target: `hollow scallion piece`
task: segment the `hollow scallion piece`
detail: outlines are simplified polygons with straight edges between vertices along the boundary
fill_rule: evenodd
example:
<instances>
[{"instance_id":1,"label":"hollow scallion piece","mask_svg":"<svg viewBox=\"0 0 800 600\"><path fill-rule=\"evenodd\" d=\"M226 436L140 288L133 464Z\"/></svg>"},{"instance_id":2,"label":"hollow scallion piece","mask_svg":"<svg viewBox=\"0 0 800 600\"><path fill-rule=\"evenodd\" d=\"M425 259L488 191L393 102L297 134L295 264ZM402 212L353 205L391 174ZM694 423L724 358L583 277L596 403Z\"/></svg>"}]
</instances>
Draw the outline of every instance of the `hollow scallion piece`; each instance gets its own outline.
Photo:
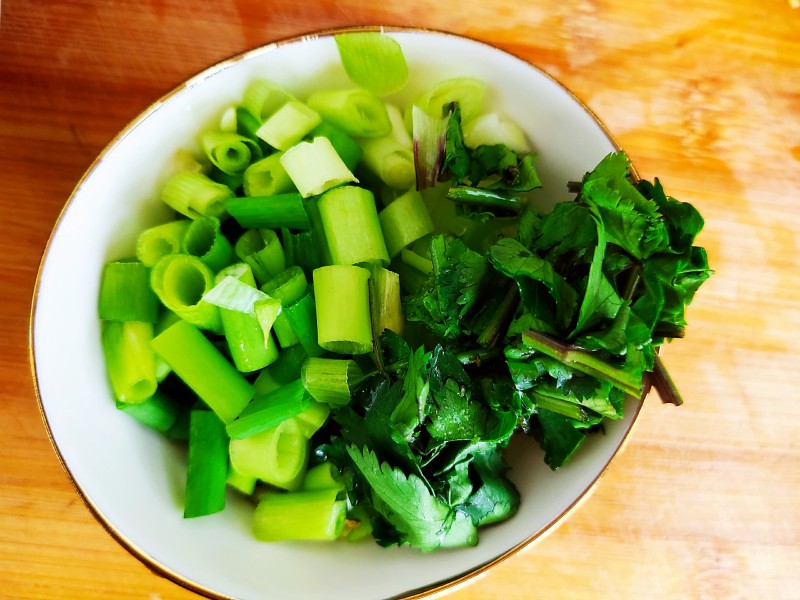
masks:
<instances>
[{"instance_id":1,"label":"hollow scallion piece","mask_svg":"<svg viewBox=\"0 0 800 600\"><path fill-rule=\"evenodd\" d=\"M152 341L152 347L171 367L175 373L179 377L226 423L233 421L249 402L253 394L253 388L198 329L185 321L179 321L165 330Z\"/></svg>"},{"instance_id":2,"label":"hollow scallion piece","mask_svg":"<svg viewBox=\"0 0 800 600\"><path fill-rule=\"evenodd\" d=\"M330 123L324 121L311 132L311 138L320 137L324 137L329 140L339 156L351 172L353 171L363 155L363 151L356 141L340 128L335 126Z\"/></svg>"},{"instance_id":3,"label":"hollow scallion piece","mask_svg":"<svg viewBox=\"0 0 800 600\"><path fill-rule=\"evenodd\" d=\"M318 202L322 222L332 261L336 265L349 265L365 262L377 263L383 266L388 265L389 257L381 229L373 194L367 190L352 186L345 186L327 192Z\"/></svg>"},{"instance_id":4,"label":"hollow scallion piece","mask_svg":"<svg viewBox=\"0 0 800 600\"><path fill-rule=\"evenodd\" d=\"M180 317L170 310L166 309L161 314L154 328L154 336L158 335L170 326L180 320ZM159 355L155 354L155 362L156 378L159 383L163 381L172 372L171 368Z\"/></svg>"},{"instance_id":5,"label":"hollow scallion piece","mask_svg":"<svg viewBox=\"0 0 800 600\"><path fill-rule=\"evenodd\" d=\"M234 108L236 131L237 133L250 139L257 142L259 139L256 134L256 132L262 123L247 109L241 106L238 106Z\"/></svg>"},{"instance_id":6,"label":"hollow scallion piece","mask_svg":"<svg viewBox=\"0 0 800 600\"><path fill-rule=\"evenodd\" d=\"M342 63L347 74L352 82L378 96L384 96L397 92L406 85L408 78L408 68L402 49L397 41L385 34L376 32L341 33L334 36Z\"/></svg>"},{"instance_id":7,"label":"hollow scallion piece","mask_svg":"<svg viewBox=\"0 0 800 600\"><path fill-rule=\"evenodd\" d=\"M143 231L137 239L136 246L137 259L149 267L153 266L163 256L180 252L183 245L183 239L189 226L194 221L187 219L180 219L149 228Z\"/></svg>"},{"instance_id":8,"label":"hollow scallion piece","mask_svg":"<svg viewBox=\"0 0 800 600\"><path fill-rule=\"evenodd\" d=\"M298 266L291 266L266 282L261 288L268 296L281 300L282 306L291 304L299 300L305 293L308 286L304 271ZM284 314L278 314L272 327L281 347L285 348L298 344L299 340Z\"/></svg>"},{"instance_id":9,"label":"hollow scallion piece","mask_svg":"<svg viewBox=\"0 0 800 600\"><path fill-rule=\"evenodd\" d=\"M301 381L306 390L316 401L333 406L341 406L350 402L353 385L362 374L360 369L353 360L311 357L304 364L301 370Z\"/></svg>"},{"instance_id":10,"label":"hollow scallion piece","mask_svg":"<svg viewBox=\"0 0 800 600\"><path fill-rule=\"evenodd\" d=\"M303 435L296 419L288 418L272 428L243 439L232 439L229 448L231 464L240 474L256 478L276 487L288 490L297 489L301 484L307 463L309 450L308 439Z\"/></svg>"},{"instance_id":11,"label":"hollow scallion piece","mask_svg":"<svg viewBox=\"0 0 800 600\"><path fill-rule=\"evenodd\" d=\"M274 148L284 152L299 142L321 122L320 115L298 100L289 100L274 112L259 128L257 132L258 137Z\"/></svg>"},{"instance_id":12,"label":"hollow scallion piece","mask_svg":"<svg viewBox=\"0 0 800 600\"><path fill-rule=\"evenodd\" d=\"M363 354L372 350L372 333L368 289L369 271L360 267L345 265L334 265L315 269L313 278L317 305L316 316L319 344L322 348L333 352L347 354Z\"/></svg>"},{"instance_id":13,"label":"hollow scallion piece","mask_svg":"<svg viewBox=\"0 0 800 600\"><path fill-rule=\"evenodd\" d=\"M392 129L387 135L377 138L362 138L360 143L364 153L363 158L365 164L387 185L395 189L406 190L414 185L416 178L416 174L412 140L405 129L400 111L394 105L387 105L387 113L392 124Z\"/></svg>"},{"instance_id":14,"label":"hollow scallion piece","mask_svg":"<svg viewBox=\"0 0 800 600\"><path fill-rule=\"evenodd\" d=\"M226 481L227 485L233 488L239 492L247 496L251 496L254 492L258 480L255 477L242 475L231 466L229 466L228 476Z\"/></svg>"},{"instance_id":15,"label":"hollow scallion piece","mask_svg":"<svg viewBox=\"0 0 800 600\"><path fill-rule=\"evenodd\" d=\"M144 425L161 432L166 432L175 424L181 411L179 405L165 394L157 390L152 396L137 404L116 401L116 408L125 413Z\"/></svg>"},{"instance_id":16,"label":"hollow scallion piece","mask_svg":"<svg viewBox=\"0 0 800 600\"><path fill-rule=\"evenodd\" d=\"M339 471L332 463L325 461L307 470L300 489L305 491L314 490L337 489L344 490L344 485L339 478Z\"/></svg>"},{"instance_id":17,"label":"hollow scallion piece","mask_svg":"<svg viewBox=\"0 0 800 600\"><path fill-rule=\"evenodd\" d=\"M150 280L152 288L165 306L186 321L201 328L216 332L221 332L220 316L217 307L203 300L203 296L213 287L214 276L210 269L198 258L185 254L166 255L153 267Z\"/></svg>"},{"instance_id":18,"label":"hollow scallion piece","mask_svg":"<svg viewBox=\"0 0 800 600\"><path fill-rule=\"evenodd\" d=\"M412 106L410 110L412 131L416 174L416 187L419 191L435 187L440 177L446 155L446 144L448 124L450 117L450 111L445 114L430 115L423 109L417 106Z\"/></svg>"},{"instance_id":19,"label":"hollow scallion piece","mask_svg":"<svg viewBox=\"0 0 800 600\"><path fill-rule=\"evenodd\" d=\"M262 370L253 384L254 392L254 396L260 396L268 393L296 380L300 377L301 368L308 356L299 344L281 350L277 360L272 364Z\"/></svg>"},{"instance_id":20,"label":"hollow scallion piece","mask_svg":"<svg viewBox=\"0 0 800 600\"><path fill-rule=\"evenodd\" d=\"M181 148L174 153L170 164L171 166L169 171L173 173L188 172L202 173L207 171L209 165L199 160L191 151Z\"/></svg>"},{"instance_id":21,"label":"hollow scallion piece","mask_svg":"<svg viewBox=\"0 0 800 600\"><path fill-rule=\"evenodd\" d=\"M207 131L201 136L200 143L202 150L211 163L224 173L232 175L243 173L253 160L261 158L262 154L261 149L257 143L250 139L237 133L221 131Z\"/></svg>"},{"instance_id":22,"label":"hollow scallion piece","mask_svg":"<svg viewBox=\"0 0 800 600\"><path fill-rule=\"evenodd\" d=\"M309 439L324 425L328 418L331 410L328 404L322 403L309 398L309 406L302 412L298 414L295 418L300 428L302 434Z\"/></svg>"},{"instance_id":23,"label":"hollow scallion piece","mask_svg":"<svg viewBox=\"0 0 800 600\"><path fill-rule=\"evenodd\" d=\"M101 320L114 321L141 321L151 323L155 323L158 317L158 299L149 285L150 269L143 263L136 261L118 261L108 263L104 266L99 294L98 315Z\"/></svg>"},{"instance_id":24,"label":"hollow scallion piece","mask_svg":"<svg viewBox=\"0 0 800 600\"><path fill-rule=\"evenodd\" d=\"M175 175L167 181L161 193L161 199L172 208L183 215L193 219L203 216L213 216L219 218L225 215L225 200L234 195L231 189L225 185L218 183L201 173L182 172Z\"/></svg>"},{"instance_id":25,"label":"hollow scallion piece","mask_svg":"<svg viewBox=\"0 0 800 600\"><path fill-rule=\"evenodd\" d=\"M379 336L384 330L388 329L400 334L403 332L404 318L402 309L400 279L399 274L381 267L374 267L370 269L371 274L369 282L370 301L373 332L375 336Z\"/></svg>"},{"instance_id":26,"label":"hollow scallion piece","mask_svg":"<svg viewBox=\"0 0 800 600\"><path fill-rule=\"evenodd\" d=\"M251 164L243 174L243 188L246 196L271 196L292 191L296 188L281 162L284 152L276 152L260 160Z\"/></svg>"},{"instance_id":27,"label":"hollow scallion piece","mask_svg":"<svg viewBox=\"0 0 800 600\"><path fill-rule=\"evenodd\" d=\"M236 132L237 128L236 117L236 111L234 106L229 106L221 114L219 122L219 130L223 132Z\"/></svg>"},{"instance_id":28,"label":"hollow scallion piece","mask_svg":"<svg viewBox=\"0 0 800 600\"><path fill-rule=\"evenodd\" d=\"M388 134L391 130L391 124L384 104L377 96L366 90L357 88L342 90L322 91L312 94L307 101L308 106L316 111L323 119L332 123L343 130L349 135L356 137L380 137Z\"/></svg>"},{"instance_id":29,"label":"hollow scallion piece","mask_svg":"<svg viewBox=\"0 0 800 600\"><path fill-rule=\"evenodd\" d=\"M225 496L228 467L228 440L224 425L213 412L204 410L195 410L191 412L189 438L188 461L184 518L192 518L215 513L223 510L225 506Z\"/></svg>"},{"instance_id":30,"label":"hollow scallion piece","mask_svg":"<svg viewBox=\"0 0 800 600\"><path fill-rule=\"evenodd\" d=\"M322 227L313 226L311 230L294 232L286 228L280 229L286 255L287 265L300 267L305 272L310 274L316 268L331 263L326 258L327 245ZM313 202L314 198L306 199Z\"/></svg>"},{"instance_id":31,"label":"hollow scallion piece","mask_svg":"<svg viewBox=\"0 0 800 600\"><path fill-rule=\"evenodd\" d=\"M265 80L254 80L247 87L244 92L242 100L242 106L246 109L256 118L262 121L268 117L284 104L290 100L294 99L293 95L281 86L271 81Z\"/></svg>"},{"instance_id":32,"label":"hollow scallion piece","mask_svg":"<svg viewBox=\"0 0 800 600\"><path fill-rule=\"evenodd\" d=\"M155 358L150 344L153 338L153 324L133 321L127 322L108 321L102 324L101 341L108 375L115 398L123 403L142 403L156 392L157 386L155 367Z\"/></svg>"},{"instance_id":33,"label":"hollow scallion piece","mask_svg":"<svg viewBox=\"0 0 800 600\"><path fill-rule=\"evenodd\" d=\"M345 529L345 536L348 542L352 543L361 541L369 538L372 533L372 526L369 513L364 506L359 505L354 507L348 512ZM349 523L350 527L346 527Z\"/></svg>"},{"instance_id":34,"label":"hollow scallion piece","mask_svg":"<svg viewBox=\"0 0 800 600\"><path fill-rule=\"evenodd\" d=\"M278 359L278 348L268 331L264 331L256 313L257 302L269 298L257 289L250 267L244 263L238 263L222 270L217 276L215 287L204 297L206 301L219 307L223 330L232 359L237 369L242 372L251 372L261 369Z\"/></svg>"},{"instance_id":35,"label":"hollow scallion piece","mask_svg":"<svg viewBox=\"0 0 800 600\"><path fill-rule=\"evenodd\" d=\"M470 148L476 148L482 145L493 145L502 144L518 154L525 154L532 151L521 128L514 121L493 112L478 116L463 126L463 136L465 145Z\"/></svg>"},{"instance_id":36,"label":"hollow scallion piece","mask_svg":"<svg viewBox=\"0 0 800 600\"><path fill-rule=\"evenodd\" d=\"M308 407L310 398L306 392L301 381L296 380L265 395L254 398L236 419L227 425L228 435L233 439L243 439L275 427L285 420L296 416Z\"/></svg>"},{"instance_id":37,"label":"hollow scallion piece","mask_svg":"<svg viewBox=\"0 0 800 600\"><path fill-rule=\"evenodd\" d=\"M457 103L461 110L462 123L466 123L479 115L482 109L486 93L486 85L483 81L473 78L464 77L448 79L441 81L428 91L420 96L412 103L408 105L405 115L406 125L410 130L412 119L411 112L413 106L417 106L433 117L441 116L443 107L448 106L452 103Z\"/></svg>"},{"instance_id":38,"label":"hollow scallion piece","mask_svg":"<svg viewBox=\"0 0 800 600\"><path fill-rule=\"evenodd\" d=\"M280 241L274 231L267 229L247 230L237 241L234 248L235 253L239 259L249 265L257 282L262 284L285 269L286 263L284 251Z\"/></svg>"},{"instance_id":39,"label":"hollow scallion piece","mask_svg":"<svg viewBox=\"0 0 800 600\"><path fill-rule=\"evenodd\" d=\"M337 500L338 488L304 491L285 493L268 493L261 499L254 513L253 528L255 537L261 541L272 542L292 540L315 540L319 541L334 540L341 535L346 515L346 503L342 500Z\"/></svg>"},{"instance_id":40,"label":"hollow scallion piece","mask_svg":"<svg viewBox=\"0 0 800 600\"><path fill-rule=\"evenodd\" d=\"M379 213L379 220L389 256L393 258L404 248L426 235L433 232L434 227L422 196L419 192L412 190L398 197Z\"/></svg>"},{"instance_id":41,"label":"hollow scallion piece","mask_svg":"<svg viewBox=\"0 0 800 600\"><path fill-rule=\"evenodd\" d=\"M280 160L281 164L300 193L304 198L314 195L319 195L330 189L348 182L357 182L356 178L341 159L328 138L318 137L311 142L301 142L284 153Z\"/></svg>"},{"instance_id":42,"label":"hollow scallion piece","mask_svg":"<svg viewBox=\"0 0 800 600\"><path fill-rule=\"evenodd\" d=\"M209 267L214 273L234 263L236 258L230 243L220 230L220 221L215 217L200 217L192 222L187 230L183 239L182 250L186 253L197 257Z\"/></svg>"},{"instance_id":43,"label":"hollow scallion piece","mask_svg":"<svg viewBox=\"0 0 800 600\"><path fill-rule=\"evenodd\" d=\"M310 226L309 219L302 196L298 192L271 196L238 197L227 199L226 204L227 211L243 228L278 228L285 227L293 229L308 230Z\"/></svg>"},{"instance_id":44,"label":"hollow scallion piece","mask_svg":"<svg viewBox=\"0 0 800 600\"><path fill-rule=\"evenodd\" d=\"M268 297L256 301L254 305L254 310L256 318L265 337L266 342L269 348L270 343L275 344L272 340L271 332L275 322L282 312L282 305L280 300Z\"/></svg>"},{"instance_id":45,"label":"hollow scallion piece","mask_svg":"<svg viewBox=\"0 0 800 600\"><path fill-rule=\"evenodd\" d=\"M324 351L318 342L318 335L315 300L314 295L311 291L307 291L300 299L293 303L284 305L283 309L283 313L307 355L312 357L321 355Z\"/></svg>"}]
</instances>

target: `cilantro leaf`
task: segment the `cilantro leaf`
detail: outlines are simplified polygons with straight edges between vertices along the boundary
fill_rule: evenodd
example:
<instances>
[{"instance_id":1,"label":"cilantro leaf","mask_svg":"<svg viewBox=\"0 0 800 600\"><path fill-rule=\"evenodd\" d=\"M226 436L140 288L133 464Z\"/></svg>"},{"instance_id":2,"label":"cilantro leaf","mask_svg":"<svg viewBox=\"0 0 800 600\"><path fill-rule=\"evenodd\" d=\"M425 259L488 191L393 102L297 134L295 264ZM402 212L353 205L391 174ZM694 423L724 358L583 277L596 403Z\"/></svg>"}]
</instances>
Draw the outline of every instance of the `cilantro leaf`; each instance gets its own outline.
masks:
<instances>
[{"instance_id":1,"label":"cilantro leaf","mask_svg":"<svg viewBox=\"0 0 800 600\"><path fill-rule=\"evenodd\" d=\"M554 470L562 466L566 461L577 449L584 440L586 436L574 427L570 419L551 411L539 408L532 431L539 444L545 452L544 461Z\"/></svg>"},{"instance_id":2,"label":"cilantro leaf","mask_svg":"<svg viewBox=\"0 0 800 600\"><path fill-rule=\"evenodd\" d=\"M421 479L413 475L407 475L385 462L381 464L374 452L366 448L360 449L354 446L348 446L347 451L353 463L372 489L374 508L401 534L401 541L423 551L431 551L441 546L455 517L454 512L430 492Z\"/></svg>"},{"instance_id":3,"label":"cilantro leaf","mask_svg":"<svg viewBox=\"0 0 800 600\"><path fill-rule=\"evenodd\" d=\"M509 470L499 449L495 447L483 453L477 454L471 464L480 483L476 491L472 494L461 508L469 515L476 526L480 526L504 520L515 514L518 508L520 499L519 493L514 485L504 475Z\"/></svg>"}]
</instances>

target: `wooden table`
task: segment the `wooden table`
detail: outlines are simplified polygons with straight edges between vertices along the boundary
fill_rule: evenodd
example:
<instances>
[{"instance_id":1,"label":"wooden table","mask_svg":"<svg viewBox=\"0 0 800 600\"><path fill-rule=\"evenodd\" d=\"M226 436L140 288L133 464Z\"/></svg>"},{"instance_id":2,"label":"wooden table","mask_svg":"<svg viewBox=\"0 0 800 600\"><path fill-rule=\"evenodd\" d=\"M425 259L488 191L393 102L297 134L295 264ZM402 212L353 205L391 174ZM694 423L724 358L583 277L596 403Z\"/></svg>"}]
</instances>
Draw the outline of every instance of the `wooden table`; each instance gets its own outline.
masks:
<instances>
[{"instance_id":1,"label":"wooden table","mask_svg":"<svg viewBox=\"0 0 800 600\"><path fill-rule=\"evenodd\" d=\"M0 340L0 595L4 598L191 598L193 594L153 574L112 540L80 501L50 446L37 407L30 375L28 341L30 298L39 260L50 230L76 181L111 137L149 103L189 76L227 56L270 41L318 29L357 24L411 25L447 30L491 42L538 65L561 80L602 117L645 177L659 176L673 196L693 202L707 219L701 239L717 272L690 308L688 338L665 348L664 357L688 402L682 407L662 406L654 394L648 399L629 443L588 499L549 536L451 595L458 599L509 598L800 598L800 373L796 350L800 327L800 12L784 0L677 0L666 4L644 0L415 1L388 3L253 0L4 1L0 25L0 257L2 268Z\"/></svg>"}]
</instances>

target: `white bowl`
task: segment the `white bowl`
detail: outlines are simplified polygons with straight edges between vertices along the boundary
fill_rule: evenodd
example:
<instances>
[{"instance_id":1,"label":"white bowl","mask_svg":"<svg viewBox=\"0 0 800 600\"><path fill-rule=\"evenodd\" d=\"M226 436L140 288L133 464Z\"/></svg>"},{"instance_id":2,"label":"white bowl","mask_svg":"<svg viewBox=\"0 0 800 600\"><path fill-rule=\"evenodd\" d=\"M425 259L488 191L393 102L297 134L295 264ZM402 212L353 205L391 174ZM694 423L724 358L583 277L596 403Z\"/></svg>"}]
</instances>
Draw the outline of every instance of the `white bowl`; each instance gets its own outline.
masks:
<instances>
[{"instance_id":1,"label":"white bowl","mask_svg":"<svg viewBox=\"0 0 800 600\"><path fill-rule=\"evenodd\" d=\"M119 542L150 567L182 585L212 597L315 600L336 596L357 600L425 594L448 588L486 569L546 532L587 493L621 446L642 404L630 399L624 420L608 423L605 435L594 435L566 467L554 473L543 462L541 451L531 441L515 440L508 454L514 480L523 497L518 514L504 523L481 530L478 547L427 554L404 548L383 549L376 544L258 543L250 532L252 507L231 493L225 512L200 519L183 520L181 507L185 464L184 451L116 410L104 373L97 314L98 281L104 262L131 254L137 231L168 218L157 191L169 173L170 159L177 148L191 146L198 131L229 105L239 100L247 83L257 77L273 79L302 95L315 88L348 85L330 32L265 46L224 61L187 81L145 110L110 143L80 181L54 229L41 266L35 294L32 327L33 362L41 407L54 447L88 507ZM521 59L479 42L447 34L414 30L393 30L389 33L400 42L410 67L410 83L396 99L405 102L440 79L456 76L476 76L489 84L488 103L515 119L526 131L540 157L537 165L544 187L539 196L545 204L569 199L565 182L579 179L606 154L617 149L602 124L564 86Z\"/></svg>"}]
</instances>

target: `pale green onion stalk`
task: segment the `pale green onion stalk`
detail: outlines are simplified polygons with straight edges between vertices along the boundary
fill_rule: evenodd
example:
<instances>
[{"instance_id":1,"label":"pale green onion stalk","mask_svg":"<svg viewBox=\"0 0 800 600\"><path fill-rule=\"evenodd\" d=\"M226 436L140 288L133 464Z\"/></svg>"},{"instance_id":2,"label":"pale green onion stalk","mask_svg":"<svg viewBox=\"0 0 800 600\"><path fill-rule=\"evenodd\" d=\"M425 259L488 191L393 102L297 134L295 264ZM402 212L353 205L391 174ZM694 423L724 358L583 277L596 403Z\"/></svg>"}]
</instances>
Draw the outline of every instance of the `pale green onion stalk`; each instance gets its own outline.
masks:
<instances>
[{"instance_id":1,"label":"pale green onion stalk","mask_svg":"<svg viewBox=\"0 0 800 600\"><path fill-rule=\"evenodd\" d=\"M292 191L296 188L281 162L284 152L276 152L264 158L251 164L243 174L243 188L246 196L271 196Z\"/></svg>"},{"instance_id":2,"label":"pale green onion stalk","mask_svg":"<svg viewBox=\"0 0 800 600\"><path fill-rule=\"evenodd\" d=\"M248 230L238 239L234 247L235 253L239 259L250 266L257 282L261 285L284 270L286 266L286 260L284 251L280 241L274 231L266 229Z\"/></svg>"},{"instance_id":3,"label":"pale green onion stalk","mask_svg":"<svg viewBox=\"0 0 800 600\"><path fill-rule=\"evenodd\" d=\"M166 182L161 194L161 198L165 203L184 216L194 219L204 216L210 216L221 218L226 215L225 200L235 195L230 188L222 184L215 182L205 175L200 173L184 172L175 175Z\"/></svg>"},{"instance_id":4,"label":"pale green onion stalk","mask_svg":"<svg viewBox=\"0 0 800 600\"><path fill-rule=\"evenodd\" d=\"M306 198L313 195L319 195L330 189L343 184L358 181L339 156L328 138L324 137L317 137L311 142L302 142L291 148L280 159L281 164L302 196Z\"/></svg>"},{"instance_id":5,"label":"pale green onion stalk","mask_svg":"<svg viewBox=\"0 0 800 600\"><path fill-rule=\"evenodd\" d=\"M239 415L253 396L253 387L199 330L185 321L179 321L154 338L152 344L153 350L169 364L177 376L205 402L219 417L224 423L229 423Z\"/></svg>"},{"instance_id":6,"label":"pale green onion stalk","mask_svg":"<svg viewBox=\"0 0 800 600\"><path fill-rule=\"evenodd\" d=\"M254 116L261 121L266 119L284 104L290 100L294 99L294 96L280 85L271 81L265 80L254 80L246 88L243 95L242 106L246 109Z\"/></svg>"},{"instance_id":7,"label":"pale green onion stalk","mask_svg":"<svg viewBox=\"0 0 800 600\"><path fill-rule=\"evenodd\" d=\"M395 189L406 190L414 185L416 176L412 141L404 127L402 115L397 107L388 104L386 108L393 128L387 135L377 138L361 138L359 142L363 150L363 159L365 163L384 183Z\"/></svg>"},{"instance_id":8,"label":"pale green onion stalk","mask_svg":"<svg viewBox=\"0 0 800 600\"><path fill-rule=\"evenodd\" d=\"M104 266L99 295L98 313L101 320L116 321L140 321L152 323L156 322L158 317L158 300L149 285L150 271L146 265L137 261L116 261L108 263Z\"/></svg>"},{"instance_id":9,"label":"pale green onion stalk","mask_svg":"<svg viewBox=\"0 0 800 600\"><path fill-rule=\"evenodd\" d=\"M201 136L200 143L202 149L209 161L221 171L229 175L237 175L243 173L253 160L261 158L262 154L261 150L256 142L246 137L233 132L215 131L207 131Z\"/></svg>"},{"instance_id":10,"label":"pale green onion stalk","mask_svg":"<svg viewBox=\"0 0 800 600\"><path fill-rule=\"evenodd\" d=\"M146 229L139 234L136 245L136 253L138 260L151 268L159 259L167 255L181 252L184 237L190 225L193 221L189 219L180 219Z\"/></svg>"},{"instance_id":11,"label":"pale green onion stalk","mask_svg":"<svg viewBox=\"0 0 800 600\"><path fill-rule=\"evenodd\" d=\"M379 267L370 268L371 274L369 283L373 332L378 337L386 328L402 335L405 322L402 309L400 278L398 273Z\"/></svg>"},{"instance_id":12,"label":"pale green onion stalk","mask_svg":"<svg viewBox=\"0 0 800 600\"><path fill-rule=\"evenodd\" d=\"M476 148L482 145L493 145L502 144L518 154L528 154L531 150L523 131L517 123L494 112L481 115L470 121L463 126L463 136L465 145L470 148Z\"/></svg>"},{"instance_id":13,"label":"pale green onion stalk","mask_svg":"<svg viewBox=\"0 0 800 600\"><path fill-rule=\"evenodd\" d=\"M334 265L315 269L313 276L317 307L316 315L319 344L328 351L344 354L363 354L372 350L372 334L368 287L369 271L360 267L341 265Z\"/></svg>"},{"instance_id":14,"label":"pale green onion stalk","mask_svg":"<svg viewBox=\"0 0 800 600\"><path fill-rule=\"evenodd\" d=\"M155 358L151 344L153 337L153 325L149 323L131 321L127 322L109 322L104 323L102 327L101 341L108 375L115 398L124 403L142 403L156 392L157 386L155 367Z\"/></svg>"},{"instance_id":15,"label":"pale green onion stalk","mask_svg":"<svg viewBox=\"0 0 800 600\"><path fill-rule=\"evenodd\" d=\"M385 34L374 32L341 33L334 37L344 69L352 82L378 96L385 96L399 91L406 85L408 78L408 67L401 46L397 41Z\"/></svg>"},{"instance_id":16,"label":"pale green onion stalk","mask_svg":"<svg viewBox=\"0 0 800 600\"><path fill-rule=\"evenodd\" d=\"M222 329L218 308L203 300L203 296L210 291L214 284L214 276L209 267L196 257L185 254L173 254L163 257L153 268L151 274L151 286L163 304L183 319L203 329L219 333Z\"/></svg>"},{"instance_id":17,"label":"pale green onion stalk","mask_svg":"<svg viewBox=\"0 0 800 600\"><path fill-rule=\"evenodd\" d=\"M320 214L331 257L334 264L343 265L371 262L384 266L388 264L389 258L381 229L373 194L368 190L352 186L343 186L327 192L318 202Z\"/></svg>"},{"instance_id":18,"label":"pale green onion stalk","mask_svg":"<svg viewBox=\"0 0 800 600\"><path fill-rule=\"evenodd\" d=\"M246 476L254 477L276 487L288 490L299 489L306 468L309 450L308 440L302 433L300 427L294 418L290 418L269 429L246 438L231 440L229 448L231 464L236 471Z\"/></svg>"},{"instance_id":19,"label":"pale green onion stalk","mask_svg":"<svg viewBox=\"0 0 800 600\"><path fill-rule=\"evenodd\" d=\"M404 248L435 230L426 206L421 194L413 189L398 197L379 213L379 220L389 256L393 258Z\"/></svg>"},{"instance_id":20,"label":"pale green onion stalk","mask_svg":"<svg viewBox=\"0 0 800 600\"><path fill-rule=\"evenodd\" d=\"M182 245L182 251L198 258L203 262L215 273L235 262L236 258L230 243L225 235L221 232L219 219L215 217L201 217L193 221L185 233Z\"/></svg>"},{"instance_id":21,"label":"pale green onion stalk","mask_svg":"<svg viewBox=\"0 0 800 600\"><path fill-rule=\"evenodd\" d=\"M311 357L304 364L301 370L301 380L306 390L316 401L333 406L341 406L350 402L353 386L362 374L360 369L353 360Z\"/></svg>"},{"instance_id":22,"label":"pale green onion stalk","mask_svg":"<svg viewBox=\"0 0 800 600\"><path fill-rule=\"evenodd\" d=\"M333 541L342 534L346 515L346 501L337 499L339 490L335 488L301 491L284 494L274 492L266 494L260 501L254 513L253 530L255 537L259 540L267 542L294 540Z\"/></svg>"},{"instance_id":23,"label":"pale green onion stalk","mask_svg":"<svg viewBox=\"0 0 800 600\"><path fill-rule=\"evenodd\" d=\"M457 102L461 110L462 123L466 123L475 118L482 112L486 91L486 85L483 81L473 78L463 77L449 79L439 82L429 90L416 98L414 102L407 105L405 113L405 122L408 130L411 130L413 106L417 106L433 117L441 117L443 108Z\"/></svg>"},{"instance_id":24,"label":"pale green onion stalk","mask_svg":"<svg viewBox=\"0 0 800 600\"><path fill-rule=\"evenodd\" d=\"M283 105L266 120L256 132L257 136L272 147L282 151L286 151L299 142L322 121L319 114L309 108L304 104L296 100L290 100Z\"/></svg>"},{"instance_id":25,"label":"pale green onion stalk","mask_svg":"<svg viewBox=\"0 0 800 600\"><path fill-rule=\"evenodd\" d=\"M344 130L349 135L355 137L381 137L388 134L392 128L391 123L384 104L378 97L365 89L357 88L341 90L322 91L312 94L308 99L307 104L325 120Z\"/></svg>"}]
</instances>

